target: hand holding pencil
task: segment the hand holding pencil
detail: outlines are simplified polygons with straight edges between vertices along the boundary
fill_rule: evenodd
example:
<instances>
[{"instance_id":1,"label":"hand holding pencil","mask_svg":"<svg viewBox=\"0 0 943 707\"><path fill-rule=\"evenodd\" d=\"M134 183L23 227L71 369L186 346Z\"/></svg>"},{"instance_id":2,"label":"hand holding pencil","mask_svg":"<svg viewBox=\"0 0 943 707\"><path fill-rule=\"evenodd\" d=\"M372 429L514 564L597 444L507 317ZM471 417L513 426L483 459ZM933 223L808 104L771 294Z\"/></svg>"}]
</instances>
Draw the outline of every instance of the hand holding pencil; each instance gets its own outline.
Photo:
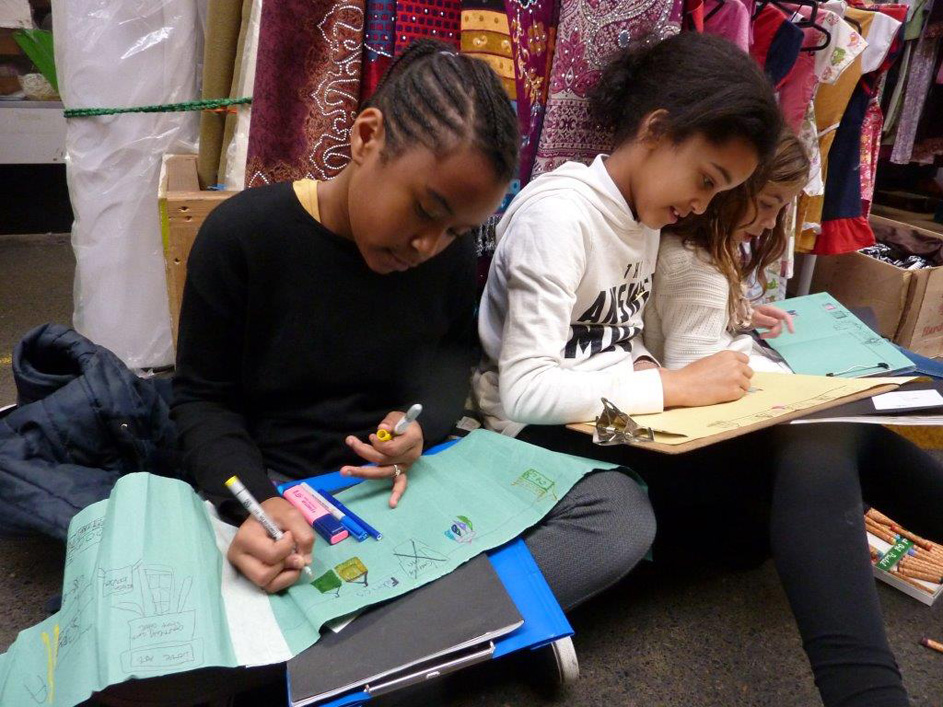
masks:
<instances>
[{"instance_id":1,"label":"hand holding pencil","mask_svg":"<svg viewBox=\"0 0 943 707\"><path fill-rule=\"evenodd\" d=\"M370 445L351 435L346 440L349 447L362 458L376 466L343 466L339 472L343 475L367 479L390 478L394 481L389 503L391 508L395 508L407 487L407 469L421 456L424 440L421 426L415 423L422 406L415 405L406 413L395 411L388 413L378 427L378 432L369 436Z\"/></svg>"}]
</instances>

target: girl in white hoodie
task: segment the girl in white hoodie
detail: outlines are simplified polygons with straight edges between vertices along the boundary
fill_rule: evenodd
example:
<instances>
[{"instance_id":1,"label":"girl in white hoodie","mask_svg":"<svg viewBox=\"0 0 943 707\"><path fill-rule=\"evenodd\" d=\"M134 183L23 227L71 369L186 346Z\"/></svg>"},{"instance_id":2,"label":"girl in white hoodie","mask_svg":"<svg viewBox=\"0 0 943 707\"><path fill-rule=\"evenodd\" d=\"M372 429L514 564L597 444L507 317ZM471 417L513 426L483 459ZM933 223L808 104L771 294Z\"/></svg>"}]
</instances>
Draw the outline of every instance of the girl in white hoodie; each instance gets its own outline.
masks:
<instances>
[{"instance_id":1,"label":"girl in white hoodie","mask_svg":"<svg viewBox=\"0 0 943 707\"><path fill-rule=\"evenodd\" d=\"M692 213L702 214L716 193L741 185L775 148L783 124L765 78L748 56L721 39L690 33L617 57L604 71L591 99L597 121L614 129L616 149L588 166L569 164L533 181L517 196L498 228L498 243L478 317L484 353L473 387L489 427L551 449L627 465L645 480L659 529L653 553L656 562L686 553L715 562L724 553L737 560L747 550L772 554L796 619L821 697L827 706L908 705L898 668L887 643L872 573L863 520L863 493L917 534L943 541L943 470L928 455L896 435L869 425L781 425L680 455L665 455L635 447L597 447L590 436L565 429L564 423L594 419L604 395L629 414L661 411L664 407L702 405L737 399L748 390L752 373L745 353L724 350L675 370L660 367L642 343L643 310L650 294L661 229ZM707 527L715 543L706 553L702 535Z\"/></svg>"}]
</instances>

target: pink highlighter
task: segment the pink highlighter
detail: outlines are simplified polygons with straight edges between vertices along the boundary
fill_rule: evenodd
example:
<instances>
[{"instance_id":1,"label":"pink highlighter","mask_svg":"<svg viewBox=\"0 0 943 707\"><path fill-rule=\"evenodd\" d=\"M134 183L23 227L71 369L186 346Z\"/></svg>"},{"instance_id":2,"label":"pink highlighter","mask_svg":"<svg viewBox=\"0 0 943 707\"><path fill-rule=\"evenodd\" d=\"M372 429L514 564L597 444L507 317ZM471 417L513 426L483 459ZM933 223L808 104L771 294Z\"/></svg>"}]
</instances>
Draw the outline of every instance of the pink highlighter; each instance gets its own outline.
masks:
<instances>
[{"instance_id":1,"label":"pink highlighter","mask_svg":"<svg viewBox=\"0 0 943 707\"><path fill-rule=\"evenodd\" d=\"M283 497L287 500L301 512L307 522L312 525L318 534L333 545L347 538L349 534L347 529L335 518L328 511L314 496L309 493L299 484L288 489L283 493Z\"/></svg>"}]
</instances>

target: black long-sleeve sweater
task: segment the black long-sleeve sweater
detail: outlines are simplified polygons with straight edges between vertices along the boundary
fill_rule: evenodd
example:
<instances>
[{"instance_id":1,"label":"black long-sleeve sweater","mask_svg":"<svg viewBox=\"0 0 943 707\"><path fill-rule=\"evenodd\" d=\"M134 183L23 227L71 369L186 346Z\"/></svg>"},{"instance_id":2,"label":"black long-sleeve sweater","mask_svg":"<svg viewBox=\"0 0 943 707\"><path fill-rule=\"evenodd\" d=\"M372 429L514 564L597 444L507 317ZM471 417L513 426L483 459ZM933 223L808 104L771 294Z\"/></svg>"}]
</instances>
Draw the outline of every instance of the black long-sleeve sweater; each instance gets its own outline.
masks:
<instances>
[{"instance_id":1,"label":"black long-sleeve sweater","mask_svg":"<svg viewBox=\"0 0 943 707\"><path fill-rule=\"evenodd\" d=\"M472 239L458 239L436 258L405 272L380 275L368 269L353 241L337 236L312 218L299 203L290 182L251 189L229 199L208 216L191 250L179 327L172 416L177 425L186 468L207 496L227 515L239 515L223 483L235 473L260 501L276 495L264 471L270 468L295 479L335 470L343 464L365 464L343 442L350 433L364 439L391 410L404 410L417 401L425 406L420 421L427 446L442 440L461 414L474 357L475 255Z\"/></svg>"}]
</instances>

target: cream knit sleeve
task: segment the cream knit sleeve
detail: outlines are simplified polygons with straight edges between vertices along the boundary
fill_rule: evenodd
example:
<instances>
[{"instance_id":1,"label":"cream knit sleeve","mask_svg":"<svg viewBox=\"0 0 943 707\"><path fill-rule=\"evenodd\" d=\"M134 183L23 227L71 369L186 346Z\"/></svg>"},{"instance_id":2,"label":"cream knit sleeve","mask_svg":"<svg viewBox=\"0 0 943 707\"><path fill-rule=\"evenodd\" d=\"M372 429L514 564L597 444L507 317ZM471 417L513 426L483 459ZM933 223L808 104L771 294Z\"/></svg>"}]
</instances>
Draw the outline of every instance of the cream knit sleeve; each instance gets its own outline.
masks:
<instances>
[{"instance_id":1,"label":"cream knit sleeve","mask_svg":"<svg viewBox=\"0 0 943 707\"><path fill-rule=\"evenodd\" d=\"M677 237L664 237L660 251L653 285L652 310L646 320L647 337L646 341L665 366L670 369L680 368L707 356L733 347L734 339L727 331L728 317L727 307L728 289L726 278L693 249L685 247Z\"/></svg>"}]
</instances>

